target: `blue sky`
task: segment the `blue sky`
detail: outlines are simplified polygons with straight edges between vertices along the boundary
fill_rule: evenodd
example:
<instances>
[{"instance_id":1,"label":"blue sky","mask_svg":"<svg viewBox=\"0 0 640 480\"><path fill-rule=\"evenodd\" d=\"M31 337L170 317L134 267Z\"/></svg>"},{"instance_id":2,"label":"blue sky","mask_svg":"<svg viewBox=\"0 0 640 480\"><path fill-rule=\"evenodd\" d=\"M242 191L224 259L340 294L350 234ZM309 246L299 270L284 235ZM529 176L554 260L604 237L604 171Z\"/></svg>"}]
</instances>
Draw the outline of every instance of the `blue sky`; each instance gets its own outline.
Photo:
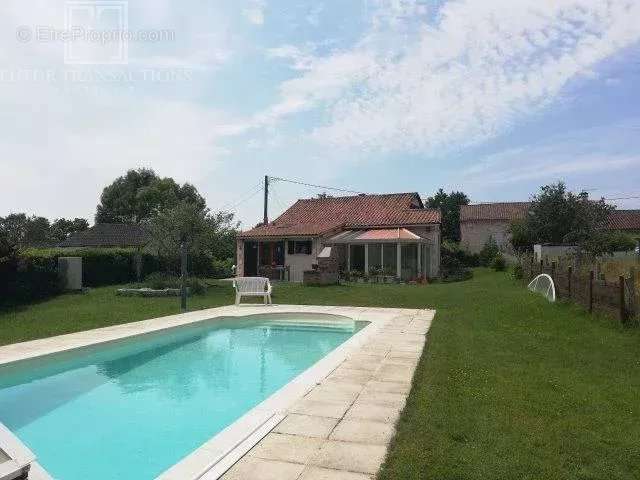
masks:
<instances>
[{"instance_id":1,"label":"blue sky","mask_svg":"<svg viewBox=\"0 0 640 480\"><path fill-rule=\"evenodd\" d=\"M160 174L195 183L213 209L232 208L247 227L261 220L261 196L256 187L264 174L367 192L416 191L426 196L439 188L464 190L474 201L525 200L542 185L562 179L574 190L587 189L594 197L640 197L640 28L640 4L635 0L349 0L311 1L131 0L125 4L130 30L171 30L176 36L160 42L130 41L126 65L65 65L63 43L18 40L16 28L49 25L63 30L66 3L59 0L4 0L0 22L0 133L2 184L0 191L0 215L19 210L51 217L92 217L102 188L128 168L152 167ZM271 214L272 218L297 198L316 195L319 190L277 182L272 187ZM619 208L640 208L640 198L615 201Z\"/></svg>"}]
</instances>

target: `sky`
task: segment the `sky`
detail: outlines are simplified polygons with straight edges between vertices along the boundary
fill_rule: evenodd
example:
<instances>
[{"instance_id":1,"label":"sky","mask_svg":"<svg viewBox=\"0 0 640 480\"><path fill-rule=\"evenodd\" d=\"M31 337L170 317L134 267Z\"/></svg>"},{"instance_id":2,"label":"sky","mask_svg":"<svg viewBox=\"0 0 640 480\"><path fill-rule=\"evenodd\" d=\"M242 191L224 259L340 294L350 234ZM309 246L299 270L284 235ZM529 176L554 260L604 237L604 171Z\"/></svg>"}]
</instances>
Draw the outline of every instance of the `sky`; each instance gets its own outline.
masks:
<instances>
[{"instance_id":1,"label":"sky","mask_svg":"<svg viewBox=\"0 0 640 480\"><path fill-rule=\"evenodd\" d=\"M528 200L541 186L562 179L573 190L587 190L593 198L607 197L620 208L640 208L640 4L635 0L136 0L125 2L83 1L78 14L65 0L3 0L0 11L0 215L19 211L53 218L82 217L92 220L102 189L129 169L145 167L196 186L212 209L233 211L246 229L262 220L261 180L267 175L368 193L417 192L426 197L440 188L463 191L475 202ZM310 198L325 190L275 180L271 186L269 214L272 220L297 198ZM80 25L87 31L127 30L127 40L63 39L63 34Z\"/></svg>"}]
</instances>

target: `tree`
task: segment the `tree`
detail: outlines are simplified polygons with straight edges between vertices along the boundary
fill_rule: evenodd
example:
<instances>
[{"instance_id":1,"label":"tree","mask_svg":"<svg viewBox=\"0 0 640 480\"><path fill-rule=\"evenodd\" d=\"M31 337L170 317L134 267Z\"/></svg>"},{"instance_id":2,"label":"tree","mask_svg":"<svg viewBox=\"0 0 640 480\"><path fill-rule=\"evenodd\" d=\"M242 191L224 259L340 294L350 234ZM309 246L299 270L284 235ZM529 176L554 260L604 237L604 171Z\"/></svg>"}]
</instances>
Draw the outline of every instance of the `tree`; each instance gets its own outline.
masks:
<instances>
[{"instance_id":1,"label":"tree","mask_svg":"<svg viewBox=\"0 0 640 480\"><path fill-rule=\"evenodd\" d=\"M178 256L181 243L185 242L191 255L205 255L215 258L223 259L232 257L235 251L235 235L239 225L233 223L233 214L224 212L213 214L206 208L202 209L196 204L186 201L181 201L173 208L160 212L149 221L149 225L152 236L152 245L157 248L160 255L169 258L174 258Z\"/></svg>"},{"instance_id":2,"label":"tree","mask_svg":"<svg viewBox=\"0 0 640 480\"><path fill-rule=\"evenodd\" d=\"M151 169L139 169L137 170L130 170L123 176L119 177L111 184L104 188L97 210L95 218L96 223L140 223L149 220L157 214L173 208L181 202L193 204L196 208L202 210L207 207L204 199L193 185L187 183L180 185L171 178L161 178Z\"/></svg>"},{"instance_id":3,"label":"tree","mask_svg":"<svg viewBox=\"0 0 640 480\"><path fill-rule=\"evenodd\" d=\"M30 217L23 213L11 214L3 218L0 217L0 230L6 243L17 249L33 246L47 245L50 241L50 223L45 217L39 217L34 215Z\"/></svg>"},{"instance_id":4,"label":"tree","mask_svg":"<svg viewBox=\"0 0 640 480\"><path fill-rule=\"evenodd\" d=\"M597 201L590 200L586 192L575 194L567 190L566 185L562 182L541 187L540 192L533 198L531 206L524 221L515 223L511 226L512 242L515 248L522 250L530 247L534 243L573 244L578 246L579 253L583 251L595 255L614 251L621 244L614 233L606 230L608 219L615 207L605 203L604 198Z\"/></svg>"},{"instance_id":5,"label":"tree","mask_svg":"<svg viewBox=\"0 0 640 480\"><path fill-rule=\"evenodd\" d=\"M456 242L460 242L460 206L469 204L470 200L465 193L457 191L447 194L441 187L434 196L426 198L426 207L440 209L442 215L441 226L443 239L450 240Z\"/></svg>"},{"instance_id":6,"label":"tree","mask_svg":"<svg viewBox=\"0 0 640 480\"><path fill-rule=\"evenodd\" d=\"M74 233L84 231L89 228L89 224L87 220L83 218L76 218L72 220L68 220L64 218L59 218L52 223L50 229L49 237L52 242L58 243L64 240Z\"/></svg>"}]
</instances>

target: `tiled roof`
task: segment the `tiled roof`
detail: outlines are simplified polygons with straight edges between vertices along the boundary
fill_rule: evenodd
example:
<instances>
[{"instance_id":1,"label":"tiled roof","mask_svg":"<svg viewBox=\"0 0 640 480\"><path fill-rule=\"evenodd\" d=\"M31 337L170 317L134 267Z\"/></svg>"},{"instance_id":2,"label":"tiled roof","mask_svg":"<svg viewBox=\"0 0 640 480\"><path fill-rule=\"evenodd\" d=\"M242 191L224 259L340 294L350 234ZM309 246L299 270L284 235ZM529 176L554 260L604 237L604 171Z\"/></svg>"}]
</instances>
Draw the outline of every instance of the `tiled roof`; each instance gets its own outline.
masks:
<instances>
[{"instance_id":1,"label":"tiled roof","mask_svg":"<svg viewBox=\"0 0 640 480\"><path fill-rule=\"evenodd\" d=\"M59 247L138 247L146 245L151 239L149 232L143 226L135 224L123 224L104 223L97 224L85 231L75 233L65 240L57 245Z\"/></svg>"},{"instance_id":2,"label":"tiled roof","mask_svg":"<svg viewBox=\"0 0 640 480\"><path fill-rule=\"evenodd\" d=\"M510 221L524 218L530 204L529 202L503 202L499 203L492 203L461 206L460 217L460 221L486 221L490 220L497 221Z\"/></svg>"},{"instance_id":3,"label":"tiled roof","mask_svg":"<svg viewBox=\"0 0 640 480\"><path fill-rule=\"evenodd\" d=\"M272 223L241 233L240 237L309 236L319 235L344 228L362 228L422 225L440 223L440 210L424 208L418 193L399 193L401 194L363 195L299 200Z\"/></svg>"},{"instance_id":4,"label":"tiled roof","mask_svg":"<svg viewBox=\"0 0 640 480\"><path fill-rule=\"evenodd\" d=\"M608 228L614 230L636 230L640 231L640 210L616 210L609 216Z\"/></svg>"}]
</instances>

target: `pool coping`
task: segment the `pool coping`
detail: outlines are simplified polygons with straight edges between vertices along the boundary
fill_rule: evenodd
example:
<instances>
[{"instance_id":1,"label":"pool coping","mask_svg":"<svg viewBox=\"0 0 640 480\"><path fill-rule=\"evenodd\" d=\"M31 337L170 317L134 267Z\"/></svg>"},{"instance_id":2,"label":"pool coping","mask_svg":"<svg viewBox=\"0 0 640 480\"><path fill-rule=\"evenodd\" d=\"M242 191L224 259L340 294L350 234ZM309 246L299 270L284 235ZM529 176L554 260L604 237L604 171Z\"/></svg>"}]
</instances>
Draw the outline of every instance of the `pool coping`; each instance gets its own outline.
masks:
<instances>
[{"instance_id":1,"label":"pool coping","mask_svg":"<svg viewBox=\"0 0 640 480\"><path fill-rule=\"evenodd\" d=\"M384 327L388 327L394 318L420 314L433 318L434 310L302 305L252 305L220 307L157 318L15 344L0 347L0 366L47 355L110 342L126 338L170 329L203 321L256 314L293 313L310 313L339 315L355 320L365 320L371 322L367 326L223 430L160 475L156 480L216 480L241 459L285 418L289 408L320 384L351 355L359 352Z\"/></svg>"}]
</instances>

